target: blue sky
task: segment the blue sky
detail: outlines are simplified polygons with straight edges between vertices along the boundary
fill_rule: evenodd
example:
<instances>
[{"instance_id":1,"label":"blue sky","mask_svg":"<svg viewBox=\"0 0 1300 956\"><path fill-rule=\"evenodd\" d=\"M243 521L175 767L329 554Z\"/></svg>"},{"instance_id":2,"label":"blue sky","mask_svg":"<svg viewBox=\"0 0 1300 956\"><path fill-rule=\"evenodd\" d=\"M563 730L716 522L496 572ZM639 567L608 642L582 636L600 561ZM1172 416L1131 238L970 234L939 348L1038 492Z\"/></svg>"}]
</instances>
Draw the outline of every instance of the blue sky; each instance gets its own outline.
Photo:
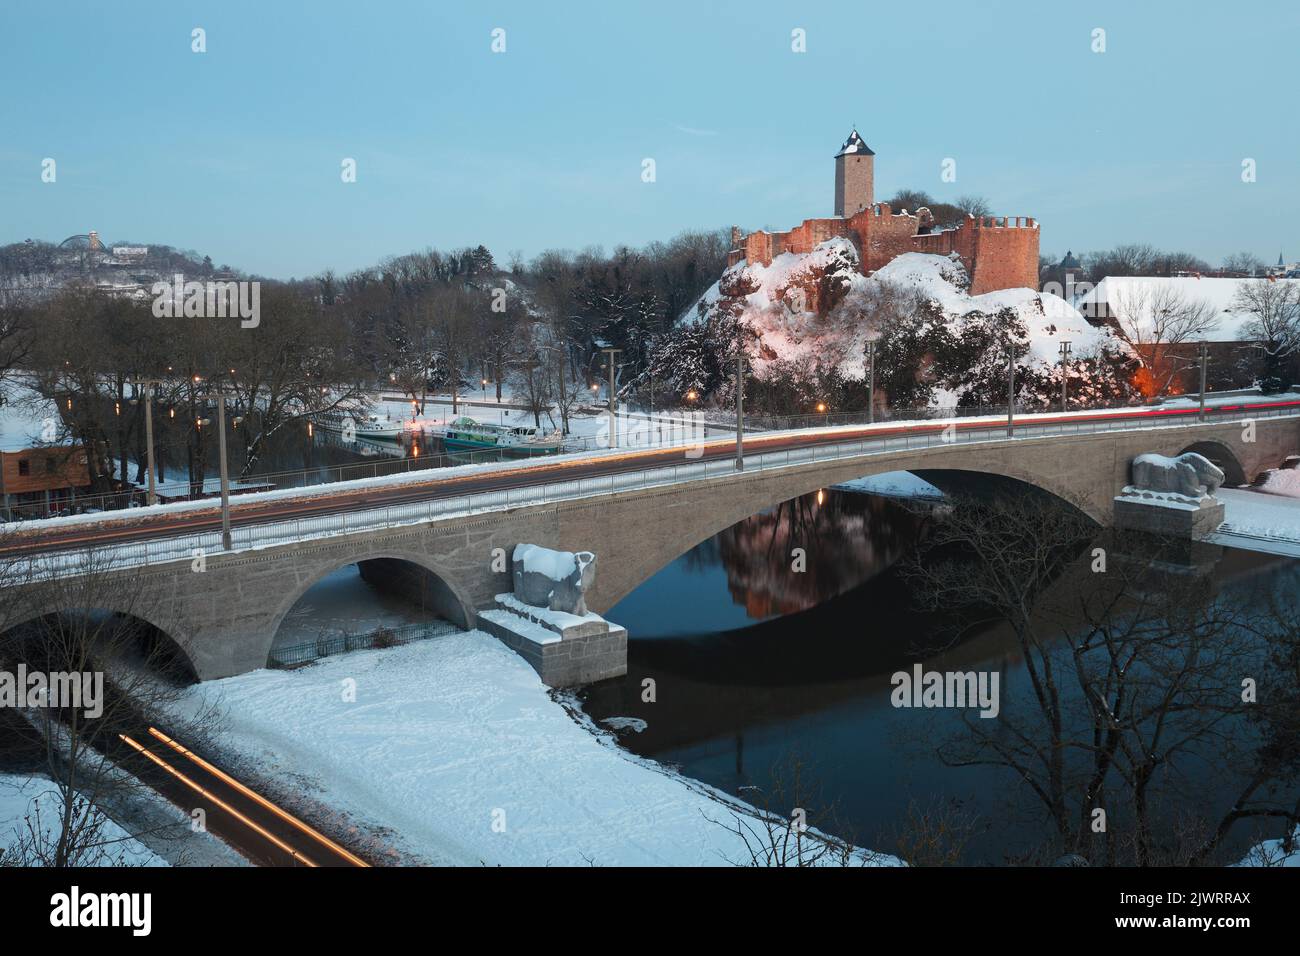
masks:
<instances>
[{"instance_id":1,"label":"blue sky","mask_svg":"<svg viewBox=\"0 0 1300 956\"><path fill-rule=\"evenodd\" d=\"M1300 131L1292 93L1300 7L1293 3L800 2L512 3L243 1L0 2L0 244L30 237L55 241L96 228L109 241L166 242L263 275L286 277L361 267L392 253L484 243L504 262L512 251L638 244L698 228L788 226L832 211L832 156L855 122L876 155L877 199L903 186L924 189L941 199L971 192L988 197L997 213L1036 216L1043 224L1042 251L1060 254L1138 240L1191 251L1215 262L1233 251L1300 259ZM192 28L206 29L207 53L191 53ZM340 181L345 156L357 160L357 182ZM491 30L506 30L506 53L491 53ZM41 182L41 160L57 161L57 182ZM957 160L955 184L939 179L944 158ZM794 28L806 30L807 53L790 50ZM1106 30L1106 53L1091 52L1093 29ZM1256 160L1257 182L1241 182L1245 158ZM641 181L645 157L656 160L656 182Z\"/></svg>"}]
</instances>

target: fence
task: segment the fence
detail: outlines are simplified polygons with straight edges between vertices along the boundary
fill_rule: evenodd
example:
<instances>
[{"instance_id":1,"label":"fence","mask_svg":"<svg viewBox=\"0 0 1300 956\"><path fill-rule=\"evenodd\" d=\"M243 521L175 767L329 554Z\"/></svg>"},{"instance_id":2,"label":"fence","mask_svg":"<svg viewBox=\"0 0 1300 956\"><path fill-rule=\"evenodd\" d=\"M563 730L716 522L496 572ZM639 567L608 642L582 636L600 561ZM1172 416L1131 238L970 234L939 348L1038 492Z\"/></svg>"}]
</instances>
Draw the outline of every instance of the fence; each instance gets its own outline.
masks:
<instances>
[{"instance_id":1,"label":"fence","mask_svg":"<svg viewBox=\"0 0 1300 956\"><path fill-rule=\"evenodd\" d=\"M286 667L308 662L324 657L356 650L397 646L420 640L463 633L463 629L448 621L437 620L394 627L383 627L361 634L344 633L332 635L323 635L315 640L285 647L273 648L270 655L270 664L274 667Z\"/></svg>"}]
</instances>

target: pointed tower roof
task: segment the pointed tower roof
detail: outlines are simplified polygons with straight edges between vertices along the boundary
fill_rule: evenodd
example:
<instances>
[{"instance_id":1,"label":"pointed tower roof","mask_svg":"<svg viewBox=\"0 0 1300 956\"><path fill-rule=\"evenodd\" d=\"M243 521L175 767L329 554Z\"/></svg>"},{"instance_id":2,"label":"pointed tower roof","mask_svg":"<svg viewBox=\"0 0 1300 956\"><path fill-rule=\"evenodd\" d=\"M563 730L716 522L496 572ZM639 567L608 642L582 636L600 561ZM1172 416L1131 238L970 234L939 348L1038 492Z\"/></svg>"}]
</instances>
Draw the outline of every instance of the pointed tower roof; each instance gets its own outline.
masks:
<instances>
[{"instance_id":1,"label":"pointed tower roof","mask_svg":"<svg viewBox=\"0 0 1300 956\"><path fill-rule=\"evenodd\" d=\"M866 155L875 155L874 151L869 148L856 129L855 127L839 152L836 155L836 159L840 156L853 154Z\"/></svg>"}]
</instances>

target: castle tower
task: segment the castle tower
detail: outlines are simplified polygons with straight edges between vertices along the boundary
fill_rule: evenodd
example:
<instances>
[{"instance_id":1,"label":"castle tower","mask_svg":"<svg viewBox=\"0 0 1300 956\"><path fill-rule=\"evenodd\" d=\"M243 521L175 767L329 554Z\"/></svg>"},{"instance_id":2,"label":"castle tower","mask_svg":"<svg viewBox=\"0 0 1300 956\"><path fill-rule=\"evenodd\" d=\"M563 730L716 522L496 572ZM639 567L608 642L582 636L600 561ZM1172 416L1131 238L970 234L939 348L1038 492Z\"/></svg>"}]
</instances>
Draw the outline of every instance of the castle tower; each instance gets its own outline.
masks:
<instances>
[{"instance_id":1,"label":"castle tower","mask_svg":"<svg viewBox=\"0 0 1300 956\"><path fill-rule=\"evenodd\" d=\"M855 128L835 158L835 199L834 216L849 217L873 205L874 153L862 139Z\"/></svg>"}]
</instances>

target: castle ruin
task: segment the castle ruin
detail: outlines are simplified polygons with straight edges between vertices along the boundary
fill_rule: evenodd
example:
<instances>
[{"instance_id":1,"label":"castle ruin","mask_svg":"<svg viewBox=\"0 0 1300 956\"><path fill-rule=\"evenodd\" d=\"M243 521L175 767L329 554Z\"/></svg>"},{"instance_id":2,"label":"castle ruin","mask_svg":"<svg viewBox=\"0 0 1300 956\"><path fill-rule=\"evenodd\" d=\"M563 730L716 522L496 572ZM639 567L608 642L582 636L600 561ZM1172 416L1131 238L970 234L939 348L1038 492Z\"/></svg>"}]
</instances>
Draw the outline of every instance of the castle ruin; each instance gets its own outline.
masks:
<instances>
[{"instance_id":1,"label":"castle ruin","mask_svg":"<svg viewBox=\"0 0 1300 956\"><path fill-rule=\"evenodd\" d=\"M833 217L807 219L793 229L783 232L754 231L746 235L733 226L728 266L743 261L767 265L781 253L807 254L819 243L835 237L849 238L858 250L862 273L869 275L903 253L918 252L948 256L956 252L971 278L971 295L1009 288L1038 288L1039 260L1039 224L1031 217L968 217L955 228L935 230L929 209L893 211L887 203L874 203L874 155L855 128L835 157L835 201Z\"/></svg>"}]
</instances>

